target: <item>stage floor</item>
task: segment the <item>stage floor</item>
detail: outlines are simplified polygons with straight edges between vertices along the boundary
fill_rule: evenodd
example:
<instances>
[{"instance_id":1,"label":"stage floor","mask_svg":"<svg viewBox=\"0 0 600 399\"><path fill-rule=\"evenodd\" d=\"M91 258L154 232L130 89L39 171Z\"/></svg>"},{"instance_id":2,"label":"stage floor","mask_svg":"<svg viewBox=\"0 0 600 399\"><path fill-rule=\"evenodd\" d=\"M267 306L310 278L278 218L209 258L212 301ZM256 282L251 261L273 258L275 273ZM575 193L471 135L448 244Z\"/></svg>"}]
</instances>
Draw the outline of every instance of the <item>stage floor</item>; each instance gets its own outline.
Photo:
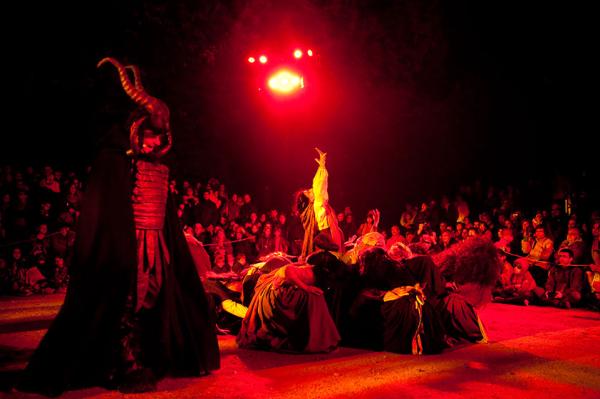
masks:
<instances>
[{"instance_id":1,"label":"stage floor","mask_svg":"<svg viewBox=\"0 0 600 399\"><path fill-rule=\"evenodd\" d=\"M488 328L490 344L458 346L439 355L415 356L341 348L330 354L296 355L237 349L233 336L219 336L222 359L222 368L206 378L166 379L160 382L158 392L134 396L138 398L346 398L447 398L467 397L490 398L600 398L600 313L577 309L565 310L559 309L491 304L481 311L481 318ZM62 302L61 294L42 297L0 299L0 389L0 397L15 398L32 398L40 396L6 391L38 343ZM121 398L121 394L99 388L64 393L63 398Z\"/></svg>"}]
</instances>

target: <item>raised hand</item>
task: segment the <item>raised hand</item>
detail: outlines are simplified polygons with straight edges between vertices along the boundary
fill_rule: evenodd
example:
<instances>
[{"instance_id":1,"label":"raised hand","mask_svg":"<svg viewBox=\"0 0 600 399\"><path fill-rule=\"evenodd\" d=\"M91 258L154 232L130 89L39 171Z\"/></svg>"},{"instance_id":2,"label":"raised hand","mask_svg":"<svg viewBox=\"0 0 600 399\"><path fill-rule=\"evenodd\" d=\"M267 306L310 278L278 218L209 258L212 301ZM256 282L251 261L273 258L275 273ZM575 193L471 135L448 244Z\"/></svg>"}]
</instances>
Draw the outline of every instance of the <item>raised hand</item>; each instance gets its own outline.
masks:
<instances>
[{"instance_id":1,"label":"raised hand","mask_svg":"<svg viewBox=\"0 0 600 399\"><path fill-rule=\"evenodd\" d=\"M374 225L375 226L377 227L379 223L380 219L380 212L378 209L374 209L372 212L373 217Z\"/></svg>"},{"instance_id":2,"label":"raised hand","mask_svg":"<svg viewBox=\"0 0 600 399\"><path fill-rule=\"evenodd\" d=\"M315 159L315 160L319 165L320 166L325 167L326 161L327 153L322 152L320 149L315 147L315 149L319 155L319 159Z\"/></svg>"}]
</instances>

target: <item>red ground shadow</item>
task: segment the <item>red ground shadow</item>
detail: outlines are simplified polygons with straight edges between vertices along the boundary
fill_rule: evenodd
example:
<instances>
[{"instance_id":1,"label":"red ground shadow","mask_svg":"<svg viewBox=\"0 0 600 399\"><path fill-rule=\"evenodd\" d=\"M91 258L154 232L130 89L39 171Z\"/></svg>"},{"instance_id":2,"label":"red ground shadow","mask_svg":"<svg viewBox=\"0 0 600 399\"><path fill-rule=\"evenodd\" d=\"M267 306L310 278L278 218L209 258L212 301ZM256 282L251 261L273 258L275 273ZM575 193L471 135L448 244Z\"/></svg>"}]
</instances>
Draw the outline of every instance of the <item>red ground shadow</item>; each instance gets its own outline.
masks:
<instances>
[{"instance_id":1,"label":"red ground shadow","mask_svg":"<svg viewBox=\"0 0 600 399\"><path fill-rule=\"evenodd\" d=\"M600 398L600 313L575 309L570 310L490 304L480 314L488 329L491 343L483 345L464 345L434 356L412 356L341 348L331 354L309 355L283 354L237 349L234 336L219 337L223 368L204 378L166 379L160 382L158 392L129 397L142 398L345 398L444 398L467 397L490 398ZM0 382L5 390L25 364L60 305L63 296L54 295L45 297L30 297L0 301ZM121 394L97 388L65 393L63 398L121 398ZM33 398L39 396L12 392L1 394L8 398Z\"/></svg>"}]
</instances>

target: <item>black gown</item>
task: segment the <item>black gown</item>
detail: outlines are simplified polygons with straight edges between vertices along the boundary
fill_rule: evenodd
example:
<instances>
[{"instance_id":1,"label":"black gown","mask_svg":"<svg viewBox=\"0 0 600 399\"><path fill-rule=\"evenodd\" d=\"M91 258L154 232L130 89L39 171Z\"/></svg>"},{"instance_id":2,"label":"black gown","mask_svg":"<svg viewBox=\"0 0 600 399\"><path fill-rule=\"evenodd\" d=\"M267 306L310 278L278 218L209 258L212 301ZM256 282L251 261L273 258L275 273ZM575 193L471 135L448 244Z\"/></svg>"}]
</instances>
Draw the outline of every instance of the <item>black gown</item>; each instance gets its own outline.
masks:
<instances>
[{"instance_id":1,"label":"black gown","mask_svg":"<svg viewBox=\"0 0 600 399\"><path fill-rule=\"evenodd\" d=\"M106 149L100 152L92 166L78 224L74 256L70 272L71 277L64 304L31 359L18 386L19 390L40 392L49 395L59 394L65 390L94 385L104 385L120 361L118 348L121 332L122 320L126 313L128 295L135 289L137 272L136 239L131 198L132 192L131 159L121 150ZM144 326L145 358L156 376L171 375L198 376L219 368L219 352L214 327L214 317L176 217L173 199L168 198L164 234L172 264L165 268L162 289L152 315Z\"/></svg>"},{"instance_id":2,"label":"black gown","mask_svg":"<svg viewBox=\"0 0 600 399\"><path fill-rule=\"evenodd\" d=\"M430 269L427 261L419 260L401 265L382 254L366 261L373 263L366 266L367 270L364 279L364 288L357 298L350 311L356 333L352 338L355 345L374 349L406 354L439 353L446 347L444 327L434 306L426 293L433 297L440 288L442 281L435 269ZM422 290L417 286L425 286Z\"/></svg>"}]
</instances>

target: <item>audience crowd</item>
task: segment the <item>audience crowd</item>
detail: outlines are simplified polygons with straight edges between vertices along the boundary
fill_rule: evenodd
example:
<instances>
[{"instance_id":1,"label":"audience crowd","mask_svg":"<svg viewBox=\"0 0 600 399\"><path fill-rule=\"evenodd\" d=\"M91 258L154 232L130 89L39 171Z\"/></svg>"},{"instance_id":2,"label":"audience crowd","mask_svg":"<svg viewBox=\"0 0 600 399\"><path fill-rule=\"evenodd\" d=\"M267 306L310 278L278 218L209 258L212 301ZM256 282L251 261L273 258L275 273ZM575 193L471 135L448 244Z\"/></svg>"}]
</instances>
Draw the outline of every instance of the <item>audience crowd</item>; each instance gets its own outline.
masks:
<instances>
[{"instance_id":1,"label":"audience crowd","mask_svg":"<svg viewBox=\"0 0 600 399\"><path fill-rule=\"evenodd\" d=\"M450 247L455 243L477 236L492 240L500 250L504 266L494 294L494 301L526 305L533 304L564 307L585 306L597 309L600 298L600 211L585 191L571 192L557 190L544 198L532 187L484 187L479 183L461 187L455 195L406 204L398 222L388 221L385 230L379 222L379 211L369 211L363 218L354 214L348 205L338 215L338 221L346 239L349 243L367 232L378 231L386 236L386 246L403 241L416 254L434 254ZM0 295L26 295L64 291L68 282L69 269L75 238L74 227L78 217L85 183L76 172L63 173L48 165L39 170L29 167L19 169L7 165L0 168ZM227 186L213 177L206 184L189 180L171 181L169 190L177 201L177 215L188 238L202 244L209 254L214 274L231 276L240 275L250 264L275 251L297 256L301 251L304 232L297 214L276 209L262 210L254 202L250 193L228 193Z\"/></svg>"}]
</instances>

